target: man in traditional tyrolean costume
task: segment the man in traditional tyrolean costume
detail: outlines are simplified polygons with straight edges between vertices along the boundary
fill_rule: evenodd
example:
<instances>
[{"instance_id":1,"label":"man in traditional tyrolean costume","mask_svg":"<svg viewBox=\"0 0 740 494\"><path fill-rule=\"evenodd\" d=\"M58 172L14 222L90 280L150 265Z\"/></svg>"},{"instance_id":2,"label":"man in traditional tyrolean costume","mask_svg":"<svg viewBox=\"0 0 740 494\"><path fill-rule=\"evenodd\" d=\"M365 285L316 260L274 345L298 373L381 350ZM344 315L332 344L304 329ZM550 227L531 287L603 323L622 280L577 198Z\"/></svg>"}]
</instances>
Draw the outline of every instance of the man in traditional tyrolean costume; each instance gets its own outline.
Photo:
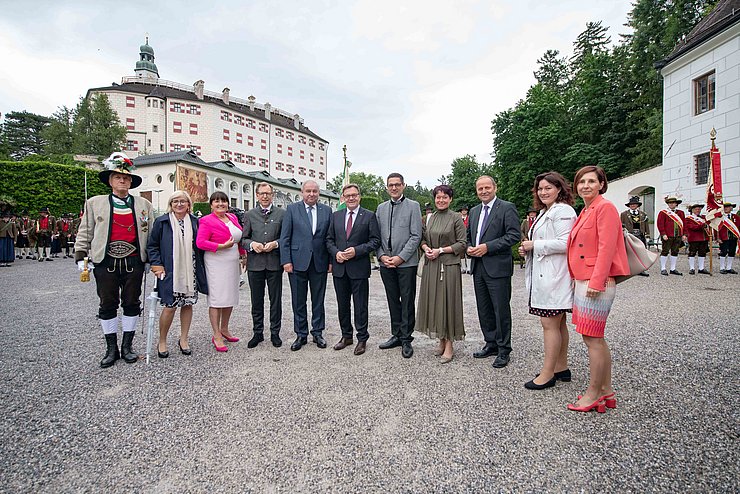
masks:
<instances>
[{"instance_id":1,"label":"man in traditional tyrolean costume","mask_svg":"<svg viewBox=\"0 0 740 494\"><path fill-rule=\"evenodd\" d=\"M45 259L47 261L52 261L50 254L50 249L53 235L55 234L56 228L56 218L50 215L48 207L42 207L40 211L39 217L36 223L36 236L38 252L38 261L41 262Z\"/></svg>"},{"instance_id":2,"label":"man in traditional tyrolean costume","mask_svg":"<svg viewBox=\"0 0 740 494\"><path fill-rule=\"evenodd\" d=\"M732 267L733 262L738 246L738 239L740 236L740 215L731 212L737 205L729 202L723 202L724 212L721 223L718 230L718 239L720 246L720 274L738 274Z\"/></svg>"},{"instance_id":3,"label":"man in traditional tyrolean costume","mask_svg":"<svg viewBox=\"0 0 740 494\"><path fill-rule=\"evenodd\" d=\"M622 212L620 216L622 226L642 241L647 248L647 240L649 236L648 215L639 209L642 204L638 196L632 196L626 205L628 209ZM648 272L640 272L640 276L649 276Z\"/></svg>"},{"instance_id":4,"label":"man in traditional tyrolean costume","mask_svg":"<svg viewBox=\"0 0 740 494\"><path fill-rule=\"evenodd\" d=\"M676 208L682 201L674 196L668 196L664 199L668 207L659 212L656 221L656 225L662 240L662 248L660 260L661 270L661 275L668 275L669 271L666 269L669 253L670 255L670 274L682 276L682 273L676 270L677 257L679 250L686 238L684 234L684 224L685 214Z\"/></svg>"},{"instance_id":5,"label":"man in traditional tyrolean costume","mask_svg":"<svg viewBox=\"0 0 740 494\"><path fill-rule=\"evenodd\" d=\"M74 237L75 233L72 215L71 213L64 213L61 219L57 221L57 233L60 245L60 249L64 251L64 258L69 258L73 257L71 254L71 247L70 242Z\"/></svg>"},{"instance_id":6,"label":"man in traditional tyrolean costume","mask_svg":"<svg viewBox=\"0 0 740 494\"><path fill-rule=\"evenodd\" d=\"M143 180L132 172L135 166L124 153L114 153L103 163L107 168L98 174L101 181L112 188L111 194L92 197L86 203L83 217L80 223L75 244L75 258L81 271L86 257L94 266L94 274L100 303L98 317L104 333L107 347L106 354L99 364L104 368L112 366L120 357L128 363L137 362L138 356L131 347L140 313L141 286L147 259L146 248L149 231L154 219L151 203L143 198L129 195L129 190L138 187ZM117 337L119 321L117 311L120 304L123 310L121 321L123 334L120 354L117 343Z\"/></svg>"},{"instance_id":7,"label":"man in traditional tyrolean costume","mask_svg":"<svg viewBox=\"0 0 740 494\"><path fill-rule=\"evenodd\" d=\"M696 203L689 206L689 214L684 220L685 230L689 246L688 250L689 274L693 275L697 273L702 274L711 274L705 267L705 261L708 250L708 234L707 230L708 226L704 216L700 214L704 204Z\"/></svg>"}]
</instances>

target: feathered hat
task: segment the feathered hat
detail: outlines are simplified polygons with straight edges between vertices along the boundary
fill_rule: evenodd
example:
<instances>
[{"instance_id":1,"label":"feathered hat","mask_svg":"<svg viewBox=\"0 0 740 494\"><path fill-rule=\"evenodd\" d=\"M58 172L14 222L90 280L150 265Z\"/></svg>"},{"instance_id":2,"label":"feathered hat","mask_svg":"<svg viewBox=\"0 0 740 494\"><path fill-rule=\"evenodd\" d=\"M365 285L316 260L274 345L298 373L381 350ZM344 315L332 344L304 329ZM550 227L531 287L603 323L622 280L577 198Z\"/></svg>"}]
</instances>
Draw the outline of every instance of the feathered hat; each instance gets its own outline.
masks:
<instances>
[{"instance_id":1,"label":"feathered hat","mask_svg":"<svg viewBox=\"0 0 740 494\"><path fill-rule=\"evenodd\" d=\"M105 169L99 173L99 178L101 182L110 187L109 180L111 173L118 173L130 176L132 180L131 189L138 187L142 182L142 178L139 176L132 173L135 169L135 167L132 160L127 157L123 152L114 152L105 160L102 163Z\"/></svg>"}]
</instances>

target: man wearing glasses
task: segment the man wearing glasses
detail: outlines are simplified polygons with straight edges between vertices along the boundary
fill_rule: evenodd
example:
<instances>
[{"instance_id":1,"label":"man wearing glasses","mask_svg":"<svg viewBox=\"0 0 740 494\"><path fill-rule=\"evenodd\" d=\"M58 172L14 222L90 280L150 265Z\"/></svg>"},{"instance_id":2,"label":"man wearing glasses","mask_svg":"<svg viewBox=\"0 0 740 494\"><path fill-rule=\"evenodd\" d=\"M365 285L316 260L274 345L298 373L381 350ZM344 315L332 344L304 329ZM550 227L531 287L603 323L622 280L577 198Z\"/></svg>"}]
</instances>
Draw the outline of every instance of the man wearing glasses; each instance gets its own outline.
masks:
<instances>
[{"instance_id":1,"label":"man wearing glasses","mask_svg":"<svg viewBox=\"0 0 740 494\"><path fill-rule=\"evenodd\" d=\"M403 196L405 187L404 178L400 173L391 173L387 178L387 190L391 199L379 205L376 213L380 230L381 243L376 253L381 264L380 272L384 285L390 313L392 337L378 346L381 350L401 346L403 358L410 358L413 354L412 342L415 323L416 273L419 260L418 249L422 235L422 221L419 203Z\"/></svg>"},{"instance_id":2,"label":"man wearing glasses","mask_svg":"<svg viewBox=\"0 0 740 494\"><path fill-rule=\"evenodd\" d=\"M247 344L248 348L254 348L264 340L264 308L265 284L267 287L270 306L270 325L271 341L274 347L279 347L283 344L279 334L281 329L282 307L281 303L283 271L280 261L279 241L285 210L273 206L273 188L269 183L261 182L256 187L258 206L246 212L242 238L242 247L248 251L247 260L247 273L251 296L251 312L253 323L253 336Z\"/></svg>"}]
</instances>

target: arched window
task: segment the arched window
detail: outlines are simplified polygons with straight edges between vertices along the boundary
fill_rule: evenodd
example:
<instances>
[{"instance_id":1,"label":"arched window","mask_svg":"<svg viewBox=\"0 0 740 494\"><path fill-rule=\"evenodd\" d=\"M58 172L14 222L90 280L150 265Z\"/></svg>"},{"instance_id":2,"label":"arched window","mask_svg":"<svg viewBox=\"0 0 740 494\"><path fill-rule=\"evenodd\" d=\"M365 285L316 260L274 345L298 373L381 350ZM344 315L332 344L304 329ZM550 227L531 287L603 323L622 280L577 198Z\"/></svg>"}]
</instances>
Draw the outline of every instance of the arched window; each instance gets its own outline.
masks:
<instances>
[{"instance_id":1,"label":"arched window","mask_svg":"<svg viewBox=\"0 0 740 494\"><path fill-rule=\"evenodd\" d=\"M155 180L157 184L161 184L162 182L162 176L158 174L155 176Z\"/></svg>"}]
</instances>

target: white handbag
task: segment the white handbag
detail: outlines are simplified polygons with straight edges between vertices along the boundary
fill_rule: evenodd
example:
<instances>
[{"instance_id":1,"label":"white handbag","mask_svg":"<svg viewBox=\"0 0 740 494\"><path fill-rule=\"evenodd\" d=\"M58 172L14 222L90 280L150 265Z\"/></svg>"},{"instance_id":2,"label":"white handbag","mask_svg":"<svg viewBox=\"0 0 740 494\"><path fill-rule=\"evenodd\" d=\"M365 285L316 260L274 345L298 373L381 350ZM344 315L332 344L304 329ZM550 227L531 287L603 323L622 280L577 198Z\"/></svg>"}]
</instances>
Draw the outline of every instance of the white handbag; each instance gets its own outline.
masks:
<instances>
[{"instance_id":1,"label":"white handbag","mask_svg":"<svg viewBox=\"0 0 740 494\"><path fill-rule=\"evenodd\" d=\"M615 277L615 282L618 284L649 269L657 260L659 256L657 252L652 252L646 248L642 241L623 227L623 233L630 273L629 275Z\"/></svg>"}]
</instances>

